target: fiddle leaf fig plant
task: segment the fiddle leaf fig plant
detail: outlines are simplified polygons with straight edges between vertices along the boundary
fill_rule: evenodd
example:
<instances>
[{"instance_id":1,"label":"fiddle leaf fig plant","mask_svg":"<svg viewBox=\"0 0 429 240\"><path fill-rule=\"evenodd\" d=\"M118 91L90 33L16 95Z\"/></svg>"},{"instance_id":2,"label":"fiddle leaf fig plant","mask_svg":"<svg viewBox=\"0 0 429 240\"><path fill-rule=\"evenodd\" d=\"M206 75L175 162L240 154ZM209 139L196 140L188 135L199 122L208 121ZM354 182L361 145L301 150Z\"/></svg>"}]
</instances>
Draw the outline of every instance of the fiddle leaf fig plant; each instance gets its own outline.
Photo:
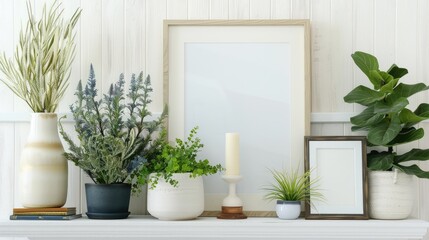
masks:
<instances>
[{"instance_id":1,"label":"fiddle leaf fig plant","mask_svg":"<svg viewBox=\"0 0 429 240\"><path fill-rule=\"evenodd\" d=\"M354 89L344 97L344 101L348 103L357 103L366 107L361 113L351 118L352 127L352 131L367 131L368 147L378 146L385 147L387 151L378 151L374 150L369 153L367 157L369 170L376 170L387 171L395 168L401 170L406 173L422 178L429 178L429 172L424 171L416 165L406 166L402 164L405 162L415 160L420 161L429 160L429 149L412 149L405 153L400 155L393 151L394 146L411 142L421 139L424 135L424 129L417 126L418 123L429 118L429 104L423 102L413 111L408 108L409 102L408 98L415 94L429 89L424 83L411 84L399 83L399 80L408 73L407 69L401 68L394 64L386 71L380 70L377 58L367 53L357 51L351 55L355 63L368 78L372 85L372 88L360 85Z\"/></svg>"}]
</instances>

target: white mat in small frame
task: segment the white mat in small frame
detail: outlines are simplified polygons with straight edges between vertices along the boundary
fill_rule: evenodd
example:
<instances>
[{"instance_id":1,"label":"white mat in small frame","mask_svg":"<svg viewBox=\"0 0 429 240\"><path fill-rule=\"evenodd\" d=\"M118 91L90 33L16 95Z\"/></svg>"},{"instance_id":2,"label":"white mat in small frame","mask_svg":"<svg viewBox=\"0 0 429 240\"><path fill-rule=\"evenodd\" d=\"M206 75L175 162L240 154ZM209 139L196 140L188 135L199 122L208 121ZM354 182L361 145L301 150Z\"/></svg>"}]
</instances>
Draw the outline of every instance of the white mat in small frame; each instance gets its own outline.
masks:
<instances>
[{"instance_id":1,"label":"white mat in small frame","mask_svg":"<svg viewBox=\"0 0 429 240\"><path fill-rule=\"evenodd\" d=\"M306 155L305 168L312 171L311 175L311 179L318 179L317 185L324 197L324 201L312 201L306 207L306 218L311 219L321 219L332 218L343 219L347 218L356 219L368 219L367 208L367 191L366 168L366 142L365 137L348 136L334 137L331 136L327 137L305 137L305 149Z\"/></svg>"}]
</instances>

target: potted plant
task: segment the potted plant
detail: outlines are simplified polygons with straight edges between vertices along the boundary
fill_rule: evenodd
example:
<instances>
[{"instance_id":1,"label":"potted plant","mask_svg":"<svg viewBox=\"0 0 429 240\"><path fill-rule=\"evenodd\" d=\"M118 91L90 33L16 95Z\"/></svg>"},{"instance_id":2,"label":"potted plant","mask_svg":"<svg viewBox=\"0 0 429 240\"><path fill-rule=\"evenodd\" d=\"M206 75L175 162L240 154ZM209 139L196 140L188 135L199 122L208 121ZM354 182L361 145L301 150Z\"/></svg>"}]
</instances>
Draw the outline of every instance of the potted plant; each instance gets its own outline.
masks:
<instances>
[{"instance_id":1,"label":"potted plant","mask_svg":"<svg viewBox=\"0 0 429 240\"><path fill-rule=\"evenodd\" d=\"M48 11L45 4L40 20L35 19L31 5L27 4L28 21L25 29L21 30L15 56L11 59L7 59L6 54L0 55L0 70L4 76L0 80L30 107L33 111L29 136L21 154L19 177L20 185L19 189L21 202L24 207L60 207L65 204L67 196L67 181L68 177L67 162L63 156L63 149L58 133L56 109L68 85L70 70L75 54L74 34L73 30L80 16L81 11L77 9L69 20L64 20L60 2L54 2Z\"/></svg>"},{"instance_id":2,"label":"potted plant","mask_svg":"<svg viewBox=\"0 0 429 240\"><path fill-rule=\"evenodd\" d=\"M429 104L423 102L413 111L406 107L409 103L408 98L417 93L429 89L424 83L411 84L399 83L400 78L408 73L407 69L401 68L394 64L386 71L380 71L377 58L367 53L361 52L355 52L352 56L355 63L368 78L372 85L372 89L361 85L357 87L344 97L345 102L361 104L366 108L359 114L351 118L352 131L363 131L367 132L368 147L375 147L367 156L369 172L369 213L372 218L387 219L402 219L408 217L411 212L413 203L411 174L421 178L429 178L429 172L422 170L415 164L410 165L406 163L414 160L421 161L429 159L429 149L412 149L407 152L400 154L394 151L396 146L419 140L424 137L424 130L416 125L420 122L429 118Z\"/></svg>"},{"instance_id":3,"label":"potted plant","mask_svg":"<svg viewBox=\"0 0 429 240\"><path fill-rule=\"evenodd\" d=\"M149 184L147 205L148 211L152 216L162 220L184 220L193 219L199 216L204 210L204 192L202 176L214 174L222 170L222 166L219 164L211 166L207 159L201 160L197 160L197 154L204 147L200 139L196 136L198 127L194 127L190 132L189 136L184 141L176 139L175 145L170 145L166 140L166 133L165 128L162 132L162 141L160 154L155 158L150 161L146 162L139 175L139 180L142 184L147 183Z\"/></svg>"},{"instance_id":4,"label":"potted plant","mask_svg":"<svg viewBox=\"0 0 429 240\"><path fill-rule=\"evenodd\" d=\"M87 214L88 218L109 219L115 219L126 218L129 214L128 210L131 188L135 192L139 190L139 184L133 180L133 172L138 170L146 160L152 158L159 148L161 141L154 139L154 135L163 122L166 116L166 108L158 119L149 122L146 118L152 115L148 108L151 102L149 95L152 91L149 75L144 80L142 72L138 77L132 76L128 94L124 95L124 77L122 73L117 83L111 85L107 93L100 98L97 97L96 81L94 71L91 64L88 82L85 87L79 82L76 93L77 101L70 107L75 123L75 129L79 143L75 143L64 130L60 120L60 133L69 146L69 152L65 153L65 157L83 170L95 182L85 184L88 210Z\"/></svg>"},{"instance_id":5,"label":"potted plant","mask_svg":"<svg viewBox=\"0 0 429 240\"><path fill-rule=\"evenodd\" d=\"M317 184L317 179L314 180L310 178L311 174L311 171L307 171L300 175L297 168L291 172L271 170L275 182L263 189L268 192L265 196L266 199L272 201L272 200L277 201L276 208L276 213L279 218L289 220L297 219L301 212L301 202L311 204L310 199L313 201L318 201L323 200L323 196L319 191Z\"/></svg>"}]
</instances>

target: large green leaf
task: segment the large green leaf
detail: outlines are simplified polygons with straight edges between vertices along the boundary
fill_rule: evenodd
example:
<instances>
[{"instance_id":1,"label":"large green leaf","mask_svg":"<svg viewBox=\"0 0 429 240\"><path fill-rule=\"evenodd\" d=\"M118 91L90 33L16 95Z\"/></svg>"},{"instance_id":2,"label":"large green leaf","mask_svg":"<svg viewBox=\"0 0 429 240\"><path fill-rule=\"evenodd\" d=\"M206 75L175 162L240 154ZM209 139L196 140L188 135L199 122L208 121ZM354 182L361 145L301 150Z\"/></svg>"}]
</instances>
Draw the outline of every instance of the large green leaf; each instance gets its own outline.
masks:
<instances>
[{"instance_id":1,"label":"large green leaf","mask_svg":"<svg viewBox=\"0 0 429 240\"><path fill-rule=\"evenodd\" d=\"M373 144L377 145L381 145L384 146L390 142L398 135L401 130L401 124L398 116L394 114L393 116L392 114L390 121L387 119L385 119L381 122L375 127L369 130L368 135L368 141Z\"/></svg>"},{"instance_id":2,"label":"large green leaf","mask_svg":"<svg viewBox=\"0 0 429 240\"><path fill-rule=\"evenodd\" d=\"M383 99L385 95L381 92L375 91L367 87L360 85L354 89L348 94L344 97L344 101L348 103L358 103L367 106L372 103L379 100Z\"/></svg>"},{"instance_id":3,"label":"large green leaf","mask_svg":"<svg viewBox=\"0 0 429 240\"><path fill-rule=\"evenodd\" d=\"M402 110L399 115L401 122L401 123L405 124L404 128L408 128L420 122L429 118L429 115L428 117L420 116L410 110L406 108Z\"/></svg>"},{"instance_id":4,"label":"large green leaf","mask_svg":"<svg viewBox=\"0 0 429 240\"><path fill-rule=\"evenodd\" d=\"M428 118L429 118L429 104L425 103L421 103L423 104L420 104L417 108L414 113L419 116L421 117Z\"/></svg>"},{"instance_id":5,"label":"large green leaf","mask_svg":"<svg viewBox=\"0 0 429 240\"><path fill-rule=\"evenodd\" d=\"M400 83L394 90L395 93L393 94L398 95L397 98L403 97L407 98L421 91L427 90L429 89L428 85L427 87L424 83L411 84L408 84Z\"/></svg>"},{"instance_id":6,"label":"large green leaf","mask_svg":"<svg viewBox=\"0 0 429 240\"><path fill-rule=\"evenodd\" d=\"M418 160L420 161L429 160L429 149L413 149L406 153L401 155L395 156L394 161L395 163L399 163L407 161Z\"/></svg>"},{"instance_id":7,"label":"large green leaf","mask_svg":"<svg viewBox=\"0 0 429 240\"><path fill-rule=\"evenodd\" d=\"M379 65L377 59L373 55L366 53L358 51L355 52L355 53L351 55L355 63L369 79L370 77L370 71L373 70L377 70L379 69Z\"/></svg>"},{"instance_id":8,"label":"large green leaf","mask_svg":"<svg viewBox=\"0 0 429 240\"><path fill-rule=\"evenodd\" d=\"M395 78L399 79L400 78L407 74L408 72L408 70L404 68L400 68L395 64L393 64L389 69L387 72Z\"/></svg>"},{"instance_id":9,"label":"large green leaf","mask_svg":"<svg viewBox=\"0 0 429 240\"><path fill-rule=\"evenodd\" d=\"M409 104L408 100L405 98L399 98L395 101L390 103L391 102L385 102L381 101L376 103L374 106L374 113L380 114L397 113L398 113L403 109Z\"/></svg>"},{"instance_id":10,"label":"large green leaf","mask_svg":"<svg viewBox=\"0 0 429 240\"><path fill-rule=\"evenodd\" d=\"M410 166L404 166L397 164L395 164L395 168L396 167L401 170L405 173L410 175L414 175L420 178L429 178L429 172L424 171L421 169L416 165L415 164Z\"/></svg>"},{"instance_id":11,"label":"large green leaf","mask_svg":"<svg viewBox=\"0 0 429 240\"><path fill-rule=\"evenodd\" d=\"M397 83L398 83L399 79L397 78L395 79L393 79L388 82L380 88L380 92L385 93L393 93L393 90Z\"/></svg>"},{"instance_id":12,"label":"large green leaf","mask_svg":"<svg viewBox=\"0 0 429 240\"><path fill-rule=\"evenodd\" d=\"M352 125L351 130L355 132L356 131L367 131L371 128L367 126L353 126Z\"/></svg>"},{"instance_id":13,"label":"large green leaf","mask_svg":"<svg viewBox=\"0 0 429 240\"><path fill-rule=\"evenodd\" d=\"M374 124L378 123L383 120L384 117L383 114L374 114L374 105L371 105L362 112L359 114L355 116L350 118L351 123L360 127L370 126Z\"/></svg>"},{"instance_id":14,"label":"large green leaf","mask_svg":"<svg viewBox=\"0 0 429 240\"><path fill-rule=\"evenodd\" d=\"M386 146L393 146L410 142L423 138L424 134L424 130L421 128L417 129L413 128L408 128L410 129L402 129L402 130L392 141L385 145Z\"/></svg>"},{"instance_id":15,"label":"large green leaf","mask_svg":"<svg viewBox=\"0 0 429 240\"><path fill-rule=\"evenodd\" d=\"M376 171L385 171L390 169L393 167L393 163L395 155L394 153L373 151L367 155L368 164L368 168L371 170Z\"/></svg>"},{"instance_id":16,"label":"large green leaf","mask_svg":"<svg viewBox=\"0 0 429 240\"><path fill-rule=\"evenodd\" d=\"M369 75L368 77L370 81L373 85L376 90L380 89L383 84L384 84L384 80L382 76L380 75L379 70L371 70L369 71Z\"/></svg>"}]
</instances>

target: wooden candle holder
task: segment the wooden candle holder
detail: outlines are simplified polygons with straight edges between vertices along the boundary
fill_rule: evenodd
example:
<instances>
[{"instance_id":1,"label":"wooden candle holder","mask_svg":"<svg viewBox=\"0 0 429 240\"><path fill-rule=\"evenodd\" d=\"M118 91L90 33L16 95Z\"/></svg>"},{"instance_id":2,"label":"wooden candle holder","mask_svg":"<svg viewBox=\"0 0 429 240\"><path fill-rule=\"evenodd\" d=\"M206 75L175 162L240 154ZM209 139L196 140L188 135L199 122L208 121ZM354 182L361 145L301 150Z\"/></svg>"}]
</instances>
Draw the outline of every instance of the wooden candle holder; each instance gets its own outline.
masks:
<instances>
[{"instance_id":1,"label":"wooden candle holder","mask_svg":"<svg viewBox=\"0 0 429 240\"><path fill-rule=\"evenodd\" d=\"M222 206L222 211L220 215L216 217L219 219L247 219L247 216L243 214L242 207L243 206L235 207Z\"/></svg>"},{"instance_id":2,"label":"wooden candle holder","mask_svg":"<svg viewBox=\"0 0 429 240\"><path fill-rule=\"evenodd\" d=\"M246 219L247 217L248 216L244 215L242 209L243 209L242 205L243 205L241 200L236 194L236 183L241 180L242 177L238 175L237 176L225 175L221 177L224 178L222 179L229 183L229 194L223 201L221 214L216 218L221 219Z\"/></svg>"}]
</instances>

